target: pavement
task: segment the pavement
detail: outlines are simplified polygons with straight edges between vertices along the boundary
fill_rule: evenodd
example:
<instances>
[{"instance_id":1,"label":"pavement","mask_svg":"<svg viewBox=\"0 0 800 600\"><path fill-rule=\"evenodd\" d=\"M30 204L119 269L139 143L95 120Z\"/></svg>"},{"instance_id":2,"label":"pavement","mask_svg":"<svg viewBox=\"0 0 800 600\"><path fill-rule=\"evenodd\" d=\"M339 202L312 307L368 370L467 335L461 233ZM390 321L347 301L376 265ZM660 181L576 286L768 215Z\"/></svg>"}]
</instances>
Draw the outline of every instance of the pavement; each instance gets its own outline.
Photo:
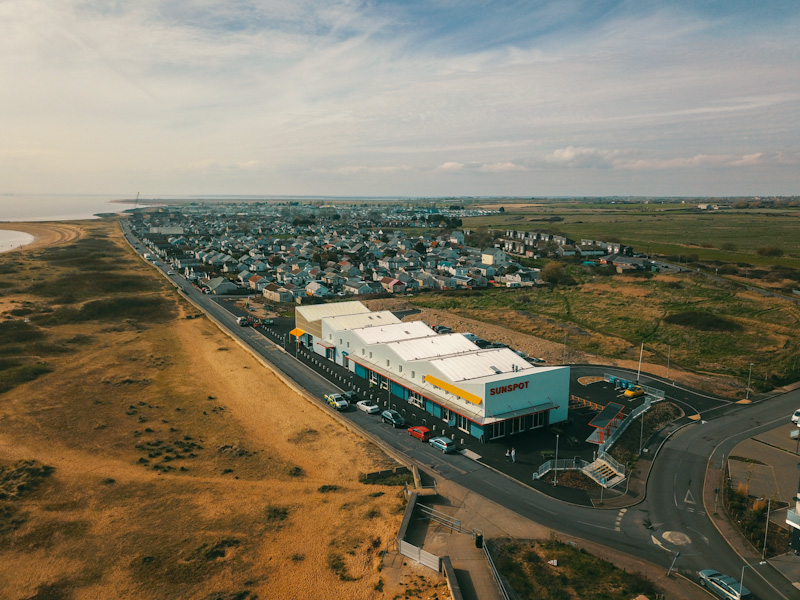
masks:
<instances>
[{"instance_id":1,"label":"pavement","mask_svg":"<svg viewBox=\"0 0 800 600\"><path fill-rule=\"evenodd\" d=\"M800 459L797 442L789 438L789 433L797 427L790 422L781 424L769 431L739 443L726 460L733 484L741 483L749 487L749 495L760 496L793 506L800 476ZM709 510L708 515L738 553L749 562L758 562L761 557L760 553L731 523L722 509ZM766 560L800 591L800 558L791 551ZM710 466L707 474L704 494L706 507L714 507L717 501L714 495L714 489L720 487L724 474L720 464ZM770 512L770 527L786 527L785 518L787 507L783 507Z\"/></svg>"}]
</instances>

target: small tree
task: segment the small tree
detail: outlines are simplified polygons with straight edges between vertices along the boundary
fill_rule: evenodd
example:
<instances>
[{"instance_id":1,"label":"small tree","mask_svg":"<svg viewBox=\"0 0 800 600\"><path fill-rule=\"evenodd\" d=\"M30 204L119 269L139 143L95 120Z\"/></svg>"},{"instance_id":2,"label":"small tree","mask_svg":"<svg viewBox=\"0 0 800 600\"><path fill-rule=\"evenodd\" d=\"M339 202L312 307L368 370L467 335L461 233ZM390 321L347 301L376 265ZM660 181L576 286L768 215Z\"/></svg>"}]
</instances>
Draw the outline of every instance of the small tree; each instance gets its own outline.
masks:
<instances>
[{"instance_id":1,"label":"small tree","mask_svg":"<svg viewBox=\"0 0 800 600\"><path fill-rule=\"evenodd\" d=\"M542 269L540 273L540 278L544 281L556 285L564 280L566 274L563 267L560 263L552 261L546 264Z\"/></svg>"}]
</instances>

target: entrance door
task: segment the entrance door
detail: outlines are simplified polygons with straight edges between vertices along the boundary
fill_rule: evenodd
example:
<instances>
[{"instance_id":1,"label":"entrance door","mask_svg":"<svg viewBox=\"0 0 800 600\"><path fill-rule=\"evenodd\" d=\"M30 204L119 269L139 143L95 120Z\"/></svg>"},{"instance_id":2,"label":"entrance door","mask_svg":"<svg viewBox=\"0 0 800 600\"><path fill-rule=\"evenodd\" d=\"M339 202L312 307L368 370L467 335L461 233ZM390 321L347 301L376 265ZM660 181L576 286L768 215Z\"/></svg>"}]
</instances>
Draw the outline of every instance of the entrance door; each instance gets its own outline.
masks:
<instances>
[{"instance_id":1,"label":"entrance door","mask_svg":"<svg viewBox=\"0 0 800 600\"><path fill-rule=\"evenodd\" d=\"M449 409L445 407L442 407L442 420L449 423L450 413Z\"/></svg>"}]
</instances>

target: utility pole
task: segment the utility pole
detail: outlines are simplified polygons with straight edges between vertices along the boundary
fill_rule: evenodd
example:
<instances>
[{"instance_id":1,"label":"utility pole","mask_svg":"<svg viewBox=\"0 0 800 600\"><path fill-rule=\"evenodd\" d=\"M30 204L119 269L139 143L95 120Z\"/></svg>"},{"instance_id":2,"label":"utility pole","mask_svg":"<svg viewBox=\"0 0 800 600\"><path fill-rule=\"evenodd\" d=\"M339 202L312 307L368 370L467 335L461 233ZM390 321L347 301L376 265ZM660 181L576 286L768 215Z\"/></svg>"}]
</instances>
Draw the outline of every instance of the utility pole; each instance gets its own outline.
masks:
<instances>
[{"instance_id":1,"label":"utility pole","mask_svg":"<svg viewBox=\"0 0 800 600\"><path fill-rule=\"evenodd\" d=\"M566 365L566 361L567 345L566 346L567 340L567 333L566 330L564 334L563 351L563 357L562 364Z\"/></svg>"},{"instance_id":2,"label":"utility pole","mask_svg":"<svg viewBox=\"0 0 800 600\"><path fill-rule=\"evenodd\" d=\"M751 380L752 369L753 363L750 363L749 367L748 380L746 392L746 400L749 399L750 388Z\"/></svg>"},{"instance_id":3,"label":"utility pole","mask_svg":"<svg viewBox=\"0 0 800 600\"><path fill-rule=\"evenodd\" d=\"M643 342L642 342L640 351L640 355L638 368L637 375L637 383L639 383L639 381L641 369L643 354Z\"/></svg>"}]
</instances>

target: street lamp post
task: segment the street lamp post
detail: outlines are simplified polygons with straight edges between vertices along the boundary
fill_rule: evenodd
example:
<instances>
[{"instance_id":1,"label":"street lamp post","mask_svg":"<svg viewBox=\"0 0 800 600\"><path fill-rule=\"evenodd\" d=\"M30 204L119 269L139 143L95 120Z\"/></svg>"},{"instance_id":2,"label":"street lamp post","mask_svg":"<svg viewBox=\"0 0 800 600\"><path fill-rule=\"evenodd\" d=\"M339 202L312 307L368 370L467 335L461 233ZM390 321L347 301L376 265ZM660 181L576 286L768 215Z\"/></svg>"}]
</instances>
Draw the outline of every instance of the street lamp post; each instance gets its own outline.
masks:
<instances>
[{"instance_id":1,"label":"street lamp post","mask_svg":"<svg viewBox=\"0 0 800 600\"><path fill-rule=\"evenodd\" d=\"M749 367L748 380L746 392L746 399L749 399L750 388L751 380L752 369L753 363L750 363Z\"/></svg>"},{"instance_id":2,"label":"street lamp post","mask_svg":"<svg viewBox=\"0 0 800 600\"><path fill-rule=\"evenodd\" d=\"M752 568L750 564L745 563L743 566L740 578L739 587L739 596L741 599L742 590L744 586L743 585L743 581L744 573L746 568Z\"/></svg>"},{"instance_id":3,"label":"street lamp post","mask_svg":"<svg viewBox=\"0 0 800 600\"><path fill-rule=\"evenodd\" d=\"M671 349L671 344L670 346L669 344L668 349L667 372L666 377L668 380L669 378L670 365Z\"/></svg>"},{"instance_id":4,"label":"street lamp post","mask_svg":"<svg viewBox=\"0 0 800 600\"><path fill-rule=\"evenodd\" d=\"M765 560L767 545L768 531L769 523L769 519L771 504L771 498L768 498L768 505L766 518L765 529L765 535L764 542L762 550L762 558L760 562L761 566L762 565L766 564L766 558Z\"/></svg>"},{"instance_id":5,"label":"street lamp post","mask_svg":"<svg viewBox=\"0 0 800 600\"><path fill-rule=\"evenodd\" d=\"M555 462L555 470L554 481L553 485L555 486L557 485L558 465L558 452L559 438L559 434L556 434L556 439Z\"/></svg>"}]
</instances>

